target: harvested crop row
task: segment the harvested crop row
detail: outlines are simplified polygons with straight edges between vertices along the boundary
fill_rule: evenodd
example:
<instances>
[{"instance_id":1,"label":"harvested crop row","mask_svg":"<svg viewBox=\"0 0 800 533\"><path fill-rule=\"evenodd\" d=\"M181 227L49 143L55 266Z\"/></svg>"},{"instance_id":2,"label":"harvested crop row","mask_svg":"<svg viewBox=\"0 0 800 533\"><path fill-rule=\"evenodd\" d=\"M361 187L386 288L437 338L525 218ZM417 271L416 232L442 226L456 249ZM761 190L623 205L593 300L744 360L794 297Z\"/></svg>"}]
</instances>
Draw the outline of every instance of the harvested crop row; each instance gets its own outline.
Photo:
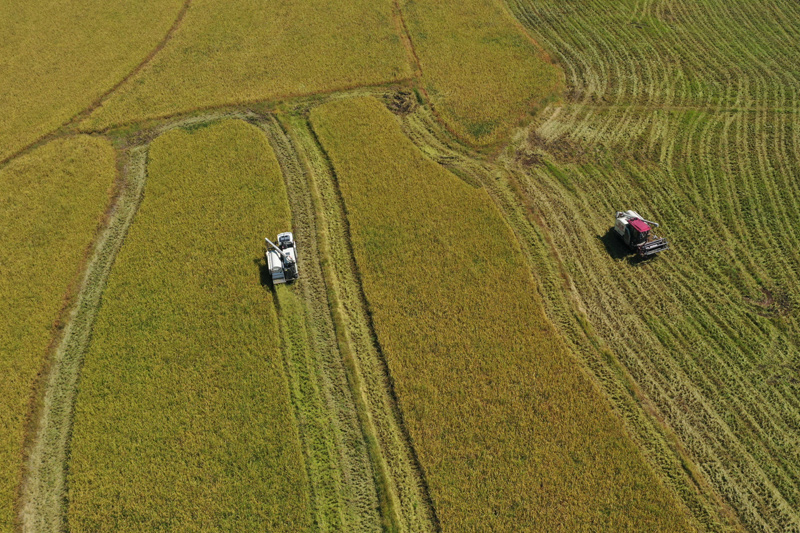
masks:
<instances>
[{"instance_id":1,"label":"harvested crop row","mask_svg":"<svg viewBox=\"0 0 800 533\"><path fill-rule=\"evenodd\" d=\"M294 403L302 433L312 490L315 516L315 531L381 531L381 520L387 518L378 500L378 489L368 442L370 438L363 426L347 374L344 359L338 349L328 302L328 294L321 271L314 212L307 178L292 143L273 117L253 119L268 135L283 172L292 214L292 228L300 255L301 280L290 286L277 286L274 291L284 341L283 346Z\"/></svg>"},{"instance_id":2,"label":"harvested crop row","mask_svg":"<svg viewBox=\"0 0 800 533\"><path fill-rule=\"evenodd\" d=\"M0 161L55 129L87 107L131 72L164 37L183 4L182 0L147 0L133 4L121 4L99 0L76 2L69 0L51 0L44 2L30 2L22 0L0 2L0 57L4 58L0 81Z\"/></svg>"},{"instance_id":3,"label":"harvested crop row","mask_svg":"<svg viewBox=\"0 0 800 533\"><path fill-rule=\"evenodd\" d=\"M151 530L156 528L297 531L309 529L311 519L308 485L298 432L292 415L275 310L259 281L260 231L271 235L287 226L290 215L279 166L262 132L237 120L165 133L151 144L145 197L111 274L85 362L77 397L69 470L69 526L71 530Z\"/></svg>"},{"instance_id":4,"label":"harvested crop row","mask_svg":"<svg viewBox=\"0 0 800 533\"><path fill-rule=\"evenodd\" d=\"M682 2L678 1L658 2L581 0L567 4L558 0L506 0L517 17L558 60L565 70L570 98L582 103L660 106L681 106L690 105L740 107L763 106L797 106L800 86L800 70L796 59L800 51L800 28L794 23L800 14L796 3L789 0L770 0L756 4L747 0Z\"/></svg>"},{"instance_id":5,"label":"harvested crop row","mask_svg":"<svg viewBox=\"0 0 800 533\"><path fill-rule=\"evenodd\" d=\"M312 110L311 122L333 164L345 204L354 251L377 334L391 372L403 415L423 468L442 527L447 530L490 529L516 530L637 529L673 531L689 529L686 515L652 473L590 380L582 373L543 314L536 287L512 233L485 192L471 188L423 156L402 134L396 120L375 99L351 99L326 104Z\"/></svg>"},{"instance_id":6,"label":"harvested crop row","mask_svg":"<svg viewBox=\"0 0 800 533\"><path fill-rule=\"evenodd\" d=\"M10 530L15 522L14 505L23 466L23 442L37 375L41 372L64 305L68 303L68 290L76 280L81 265L109 199L109 194L115 175L115 157L110 144L100 139L81 136L52 142L13 161L0 170L0 294L0 374L3 378L0 387L0 520L0 530Z\"/></svg>"},{"instance_id":7,"label":"harvested crop row","mask_svg":"<svg viewBox=\"0 0 800 533\"><path fill-rule=\"evenodd\" d=\"M308 175L304 191L312 197L318 229L316 234L330 306L330 313L334 319L339 347L348 370L349 379L362 415L363 424L371 450L382 501L383 512L388 524L388 529L395 528L401 531L435 531L435 516L419 466L402 425L385 362L377 347L352 256L346 219L332 178L330 165L321 151L305 117L299 114L285 118L298 153Z\"/></svg>"},{"instance_id":8,"label":"harvested crop row","mask_svg":"<svg viewBox=\"0 0 800 533\"><path fill-rule=\"evenodd\" d=\"M349 87L387 83L409 78L412 74L393 17L391 0L350 0L346 2L331 2L327 0L308 0L289 4L275 0L231 0L224 2L209 0L194 0L181 27L166 46L151 63L107 100L81 127L100 130L111 125L172 115L200 108L208 108L344 89Z\"/></svg>"},{"instance_id":9,"label":"harvested crop row","mask_svg":"<svg viewBox=\"0 0 800 533\"><path fill-rule=\"evenodd\" d=\"M401 2L410 37L420 61L423 84L444 121L459 137L481 146L500 140L525 116L557 93L562 85L560 72L548 59L543 51L516 27L513 20L499 4L492 0L464 0L457 2L443 2L436 0L415 0Z\"/></svg>"},{"instance_id":10,"label":"harvested crop row","mask_svg":"<svg viewBox=\"0 0 800 533\"><path fill-rule=\"evenodd\" d=\"M627 114L626 135L603 138L609 123L620 123L620 109L612 109L581 118L586 130L597 134L579 139L565 133L575 125L570 116L552 116L526 140L522 140L511 166L524 186L525 195L557 247L551 248L574 287L573 296L604 343L608 344L655 408L655 413L678 435L698 469L750 529L782 531L800 527L800 478L797 429L800 418L797 371L800 358L800 327L795 302L800 301L800 253L790 245L800 234L795 214L800 206L800 188L793 178L800 170L800 144L797 114L782 112L684 112ZM613 211L633 205L662 224L674 248L651 264L635 265L623 260L626 253L610 229ZM572 146L572 153L593 153L592 162L571 160L558 145ZM539 164L525 164L524 152L538 154Z\"/></svg>"}]
</instances>

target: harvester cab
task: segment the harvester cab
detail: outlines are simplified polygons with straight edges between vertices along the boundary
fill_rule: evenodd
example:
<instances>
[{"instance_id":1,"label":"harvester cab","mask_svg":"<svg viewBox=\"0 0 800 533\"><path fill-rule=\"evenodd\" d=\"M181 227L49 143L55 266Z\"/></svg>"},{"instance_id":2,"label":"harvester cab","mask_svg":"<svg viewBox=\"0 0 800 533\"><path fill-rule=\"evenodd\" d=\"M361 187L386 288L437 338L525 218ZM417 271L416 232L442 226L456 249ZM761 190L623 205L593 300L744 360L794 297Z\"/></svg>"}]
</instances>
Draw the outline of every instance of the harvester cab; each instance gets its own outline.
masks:
<instances>
[{"instance_id":1,"label":"harvester cab","mask_svg":"<svg viewBox=\"0 0 800 533\"><path fill-rule=\"evenodd\" d=\"M616 219L614 229L626 245L640 257L649 257L670 248L666 239L657 237L652 231L651 227L659 227L657 223L643 219L639 214L631 210L626 211L618 211L615 216Z\"/></svg>"},{"instance_id":2,"label":"harvester cab","mask_svg":"<svg viewBox=\"0 0 800 533\"><path fill-rule=\"evenodd\" d=\"M265 252L268 269L270 273L273 284L280 284L296 280L299 276L297 265L297 249L291 232L284 232L277 236L277 245L265 237L266 252Z\"/></svg>"}]
</instances>

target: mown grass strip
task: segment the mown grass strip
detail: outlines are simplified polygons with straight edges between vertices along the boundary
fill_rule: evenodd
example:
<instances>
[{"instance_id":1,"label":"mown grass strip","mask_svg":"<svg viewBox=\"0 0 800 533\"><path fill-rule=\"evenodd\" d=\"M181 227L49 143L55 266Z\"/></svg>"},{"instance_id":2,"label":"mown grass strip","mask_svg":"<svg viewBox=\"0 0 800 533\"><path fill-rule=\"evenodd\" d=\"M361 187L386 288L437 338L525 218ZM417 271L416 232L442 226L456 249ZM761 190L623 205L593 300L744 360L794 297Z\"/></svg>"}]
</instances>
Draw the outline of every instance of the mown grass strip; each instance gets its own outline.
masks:
<instances>
[{"instance_id":1,"label":"mown grass strip","mask_svg":"<svg viewBox=\"0 0 800 533\"><path fill-rule=\"evenodd\" d=\"M80 136L52 142L13 161L0 170L0 282L0 402L0 530L10 530L15 522L15 500L23 469L23 446L28 416L38 408L33 388L40 381L37 375L45 369L50 344L64 324L59 321L71 300L81 267L109 199L110 190L115 176L115 157L110 144L102 139Z\"/></svg>"},{"instance_id":2,"label":"mown grass strip","mask_svg":"<svg viewBox=\"0 0 800 533\"><path fill-rule=\"evenodd\" d=\"M139 64L166 34L183 4L182 0L151 0L123 6L101 0L90 0L80 3L69 0L50 0L43 2L28 2L24 0L13 0L0 3L0 57L4 58L3 73L0 77L0 162L55 129L83 110L127 75Z\"/></svg>"},{"instance_id":3,"label":"mown grass strip","mask_svg":"<svg viewBox=\"0 0 800 533\"><path fill-rule=\"evenodd\" d=\"M289 211L280 169L262 132L240 121L226 121L190 131L172 130L150 144L146 193L112 271L84 364L76 402L68 478L69 498L68 520L70 530L198 529L300 531L311 527L309 489L280 350L280 335L274 305L258 279L263 234L273 235L286 226Z\"/></svg>"},{"instance_id":4,"label":"mown grass strip","mask_svg":"<svg viewBox=\"0 0 800 533\"><path fill-rule=\"evenodd\" d=\"M464 0L456 2L444 2L437 0L401 0L401 9L421 68L423 85L437 111L446 124L456 136L472 144L487 145L502 139L526 116L557 96L562 87L562 74L540 47L526 36L502 7L493 0Z\"/></svg>"},{"instance_id":5,"label":"mown grass strip","mask_svg":"<svg viewBox=\"0 0 800 533\"><path fill-rule=\"evenodd\" d=\"M402 135L398 123L375 99L334 101L312 110L311 121L335 168L350 225L352 244L375 329L390 370L405 421L424 470L443 529L543 530L689 530L688 518L655 477L595 386L582 372L543 313L537 289L514 237L485 191L468 186L425 157Z\"/></svg>"},{"instance_id":6,"label":"mown grass strip","mask_svg":"<svg viewBox=\"0 0 800 533\"><path fill-rule=\"evenodd\" d=\"M131 150L117 197L108 216L105 228L98 238L81 284L75 307L69 317L60 343L54 354L46 383L42 408L28 458L22 493L21 523L23 531L61 531L65 529L66 509L66 464L77 380L109 272L141 199L145 180L146 147L138 147Z\"/></svg>"},{"instance_id":7,"label":"mown grass strip","mask_svg":"<svg viewBox=\"0 0 800 533\"><path fill-rule=\"evenodd\" d=\"M180 28L155 60L110 97L81 127L97 129L147 118L157 118L197 109L282 98L292 95L304 95L366 85L375 85L410 78L412 74L400 36L393 20L392 0L351 0L347 2L330 2L326 0L309 0L289 5L276 0L233 0L221 3L211 0L194 0Z\"/></svg>"}]
</instances>

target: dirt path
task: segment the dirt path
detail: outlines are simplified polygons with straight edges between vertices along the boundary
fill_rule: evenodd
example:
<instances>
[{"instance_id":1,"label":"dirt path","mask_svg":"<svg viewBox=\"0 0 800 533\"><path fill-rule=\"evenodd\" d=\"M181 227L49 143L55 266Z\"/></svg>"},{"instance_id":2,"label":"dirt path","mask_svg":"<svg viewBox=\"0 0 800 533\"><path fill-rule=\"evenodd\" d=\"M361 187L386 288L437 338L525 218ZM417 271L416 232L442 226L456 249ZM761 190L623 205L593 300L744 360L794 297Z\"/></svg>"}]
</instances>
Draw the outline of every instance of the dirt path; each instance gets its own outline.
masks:
<instances>
[{"instance_id":1,"label":"dirt path","mask_svg":"<svg viewBox=\"0 0 800 533\"><path fill-rule=\"evenodd\" d=\"M31 446L21 491L22 499L20 518L23 532L64 531L66 514L66 470L73 409L79 375L83 359L110 270L141 200L146 176L147 147L138 147L130 150L128 163L124 172L122 189L110 213L107 225L96 242L93 254L87 265L75 307L69 317L62 339L55 352L46 385L39 424Z\"/></svg>"}]
</instances>

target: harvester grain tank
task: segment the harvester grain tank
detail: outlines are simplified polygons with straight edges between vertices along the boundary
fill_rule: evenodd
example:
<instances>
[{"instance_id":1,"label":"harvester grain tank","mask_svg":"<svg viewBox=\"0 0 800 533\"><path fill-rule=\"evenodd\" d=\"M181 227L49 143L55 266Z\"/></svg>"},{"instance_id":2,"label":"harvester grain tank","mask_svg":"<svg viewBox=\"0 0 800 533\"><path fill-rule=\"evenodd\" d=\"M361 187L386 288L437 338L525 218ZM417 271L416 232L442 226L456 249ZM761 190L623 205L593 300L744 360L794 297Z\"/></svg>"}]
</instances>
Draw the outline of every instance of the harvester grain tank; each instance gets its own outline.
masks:
<instances>
[{"instance_id":1,"label":"harvester grain tank","mask_svg":"<svg viewBox=\"0 0 800 533\"><path fill-rule=\"evenodd\" d=\"M278 245L275 244L267 238L265 238L267 267L270 273L273 284L280 284L296 280L299 276L297 265L297 249L291 232L279 233L277 237Z\"/></svg>"},{"instance_id":2,"label":"harvester grain tank","mask_svg":"<svg viewBox=\"0 0 800 533\"><path fill-rule=\"evenodd\" d=\"M629 210L627 211L617 211L615 217L616 219L614 229L626 245L640 257L649 257L654 255L669 248L667 240L659 237L652 233L651 227L657 227L660 225L654 222L645 220L636 211Z\"/></svg>"}]
</instances>

